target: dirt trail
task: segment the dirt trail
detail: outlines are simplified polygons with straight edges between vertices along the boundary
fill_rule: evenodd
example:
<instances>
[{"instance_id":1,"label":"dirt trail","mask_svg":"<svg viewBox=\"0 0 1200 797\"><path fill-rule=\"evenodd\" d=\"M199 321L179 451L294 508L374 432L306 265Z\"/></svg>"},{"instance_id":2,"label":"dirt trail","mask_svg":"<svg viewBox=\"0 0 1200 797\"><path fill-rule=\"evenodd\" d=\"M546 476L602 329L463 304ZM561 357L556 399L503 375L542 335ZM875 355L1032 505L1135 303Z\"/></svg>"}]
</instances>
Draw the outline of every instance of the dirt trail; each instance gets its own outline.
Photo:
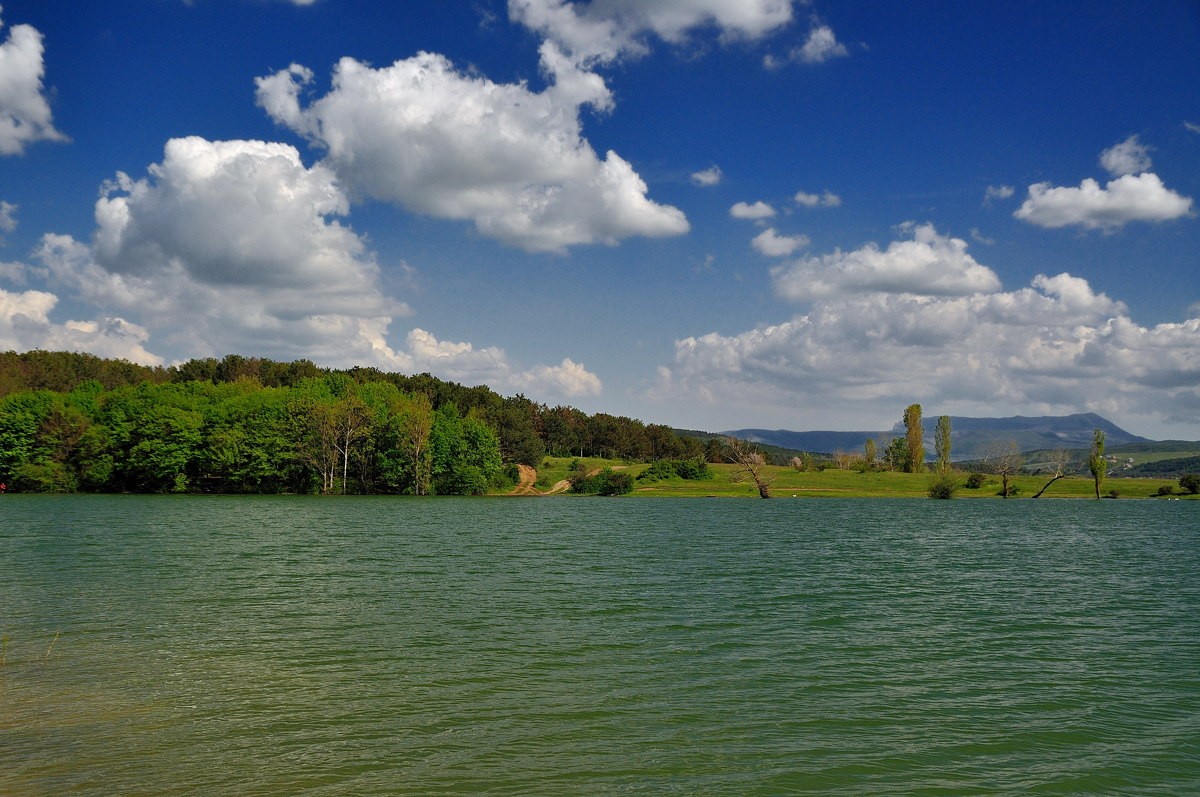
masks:
<instances>
[{"instance_id":1,"label":"dirt trail","mask_svg":"<svg viewBox=\"0 0 1200 797\"><path fill-rule=\"evenodd\" d=\"M535 469L526 465L518 464L519 479L518 484L510 491L509 495L535 495L539 494L535 487L537 477L537 473Z\"/></svg>"},{"instance_id":2,"label":"dirt trail","mask_svg":"<svg viewBox=\"0 0 1200 797\"><path fill-rule=\"evenodd\" d=\"M540 491L536 488L537 472L534 468L526 465L518 465L519 479L518 484L510 491L508 495L550 495L563 493L569 490L571 483L567 480L561 480L556 483L548 490L544 492Z\"/></svg>"}]
</instances>

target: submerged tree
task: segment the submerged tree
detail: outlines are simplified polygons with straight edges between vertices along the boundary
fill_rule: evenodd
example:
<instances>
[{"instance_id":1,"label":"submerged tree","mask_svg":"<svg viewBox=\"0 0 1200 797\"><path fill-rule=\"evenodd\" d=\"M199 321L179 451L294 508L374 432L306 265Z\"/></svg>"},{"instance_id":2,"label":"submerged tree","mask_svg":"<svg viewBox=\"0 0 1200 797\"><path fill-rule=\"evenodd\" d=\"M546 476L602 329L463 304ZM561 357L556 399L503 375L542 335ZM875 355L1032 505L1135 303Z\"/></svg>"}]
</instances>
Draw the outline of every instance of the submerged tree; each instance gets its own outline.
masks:
<instances>
[{"instance_id":1,"label":"submerged tree","mask_svg":"<svg viewBox=\"0 0 1200 797\"><path fill-rule=\"evenodd\" d=\"M906 432L905 437L908 459L906 471L912 473L923 473L925 456L922 422L922 409L920 404L913 404L905 409L903 421Z\"/></svg>"},{"instance_id":2,"label":"submerged tree","mask_svg":"<svg viewBox=\"0 0 1200 797\"><path fill-rule=\"evenodd\" d=\"M1042 496L1051 485L1073 472L1073 468L1070 468L1071 456L1070 452L1064 449L1058 449L1052 453L1048 464L1051 477L1032 497L1036 499Z\"/></svg>"},{"instance_id":3,"label":"submerged tree","mask_svg":"<svg viewBox=\"0 0 1200 797\"><path fill-rule=\"evenodd\" d=\"M1101 491L1107 471L1107 461L1104 454L1105 446L1105 435L1101 429L1095 429L1088 462L1090 471L1093 477L1096 497L1099 500Z\"/></svg>"},{"instance_id":4,"label":"submerged tree","mask_svg":"<svg viewBox=\"0 0 1200 797\"><path fill-rule=\"evenodd\" d=\"M765 471L767 463L766 458L757 445L730 436L725 439L727 450L727 457L728 461L738 466L731 477L731 481L738 482L752 481L758 490L760 497L765 499L770 498L770 486L771 480L766 478Z\"/></svg>"}]
</instances>

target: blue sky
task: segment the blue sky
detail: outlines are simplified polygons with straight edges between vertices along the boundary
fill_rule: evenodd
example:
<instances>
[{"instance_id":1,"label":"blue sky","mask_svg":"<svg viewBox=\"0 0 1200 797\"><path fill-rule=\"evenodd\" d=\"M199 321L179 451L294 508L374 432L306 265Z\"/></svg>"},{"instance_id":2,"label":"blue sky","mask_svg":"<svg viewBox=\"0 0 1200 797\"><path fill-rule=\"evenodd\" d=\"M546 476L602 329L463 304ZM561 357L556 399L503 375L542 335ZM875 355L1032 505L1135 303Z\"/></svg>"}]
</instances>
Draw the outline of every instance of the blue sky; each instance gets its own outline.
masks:
<instances>
[{"instance_id":1,"label":"blue sky","mask_svg":"<svg viewBox=\"0 0 1200 797\"><path fill-rule=\"evenodd\" d=\"M420 372L533 398L689 428L888 429L914 401L928 414L1034 415L1092 411L1147 437L1200 439L1200 12L1196 2L890 3L769 0L449 0L433 3L345 0L3 0L0 40L0 349L73 349L157 364L230 353Z\"/></svg>"}]
</instances>

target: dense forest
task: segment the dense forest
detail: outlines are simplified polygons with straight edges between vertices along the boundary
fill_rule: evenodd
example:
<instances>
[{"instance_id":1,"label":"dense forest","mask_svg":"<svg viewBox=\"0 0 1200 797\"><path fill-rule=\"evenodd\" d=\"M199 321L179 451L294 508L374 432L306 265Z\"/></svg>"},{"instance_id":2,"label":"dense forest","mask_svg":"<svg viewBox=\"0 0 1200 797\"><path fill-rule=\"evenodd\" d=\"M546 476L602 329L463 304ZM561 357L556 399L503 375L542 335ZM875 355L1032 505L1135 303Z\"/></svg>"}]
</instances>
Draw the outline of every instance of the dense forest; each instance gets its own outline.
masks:
<instances>
[{"instance_id":1,"label":"dense forest","mask_svg":"<svg viewBox=\"0 0 1200 797\"><path fill-rule=\"evenodd\" d=\"M504 487L518 464L538 465L545 455L601 456L638 462L705 458L705 442L677 435L671 428L607 414L588 415L573 407L541 405L523 396L504 397L485 386L467 387L426 374L404 375L370 368L326 369L304 360L287 363L235 355L194 360L172 367L150 367L78 353L36 351L0 353L0 481L13 491L477 494Z\"/></svg>"}]
</instances>

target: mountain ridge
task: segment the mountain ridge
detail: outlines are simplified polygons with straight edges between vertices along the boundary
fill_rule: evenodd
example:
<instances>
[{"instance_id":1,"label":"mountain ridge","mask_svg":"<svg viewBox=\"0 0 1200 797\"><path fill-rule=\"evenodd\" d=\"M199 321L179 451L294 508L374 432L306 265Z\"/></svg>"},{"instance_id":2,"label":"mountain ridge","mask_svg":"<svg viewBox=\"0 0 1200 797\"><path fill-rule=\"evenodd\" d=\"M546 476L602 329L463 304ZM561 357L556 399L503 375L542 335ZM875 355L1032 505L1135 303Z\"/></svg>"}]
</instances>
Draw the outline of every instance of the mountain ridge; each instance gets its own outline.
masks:
<instances>
[{"instance_id":1,"label":"mountain ridge","mask_svg":"<svg viewBox=\"0 0 1200 797\"><path fill-rule=\"evenodd\" d=\"M1104 431L1107 446L1113 447L1134 443L1152 443L1150 439L1132 434L1096 413L1077 413L1063 416L1031 416L985 417L951 416L952 458L956 460L977 458L984 454L988 446L996 442L1014 441L1021 451L1063 448L1070 449L1090 448L1095 428ZM771 430L750 428L728 431L721 433L751 441L784 448L828 454L839 451L860 452L868 438L874 440L880 453L892 438L905 435L901 421L888 430L876 431L796 431L784 429ZM926 416L923 424L927 451L933 451L933 437L937 416Z\"/></svg>"}]
</instances>

